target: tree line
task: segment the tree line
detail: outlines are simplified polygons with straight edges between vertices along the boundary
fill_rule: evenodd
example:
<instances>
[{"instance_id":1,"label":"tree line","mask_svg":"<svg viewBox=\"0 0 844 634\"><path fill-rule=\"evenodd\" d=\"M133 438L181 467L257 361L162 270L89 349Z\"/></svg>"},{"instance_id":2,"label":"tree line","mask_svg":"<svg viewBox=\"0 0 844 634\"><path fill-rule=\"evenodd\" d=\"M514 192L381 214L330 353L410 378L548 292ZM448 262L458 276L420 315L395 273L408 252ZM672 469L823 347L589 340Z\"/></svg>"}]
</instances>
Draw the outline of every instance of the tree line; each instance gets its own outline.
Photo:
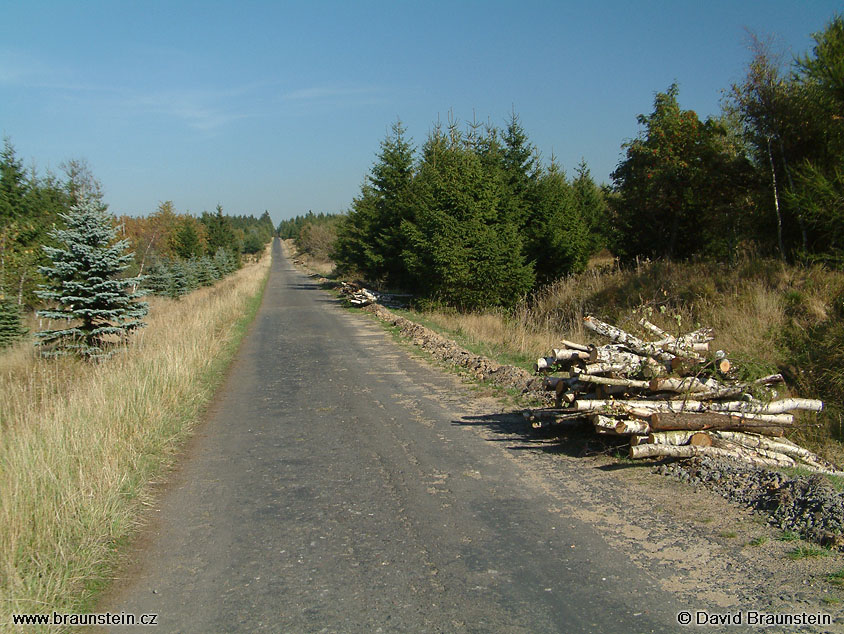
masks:
<instances>
[{"instance_id":1,"label":"tree line","mask_svg":"<svg viewBox=\"0 0 844 634\"><path fill-rule=\"evenodd\" d=\"M330 259L333 253L337 232L337 228L344 220L343 215L320 212L316 214L310 210L304 215L298 215L291 219L281 221L278 227L278 234L281 239L292 239L299 251L323 259Z\"/></svg>"},{"instance_id":2,"label":"tree line","mask_svg":"<svg viewBox=\"0 0 844 634\"><path fill-rule=\"evenodd\" d=\"M680 108L676 83L655 97L653 113L638 117L643 131L625 146L625 157L611 177L618 197L613 206L617 253L628 258L640 255L678 258L705 257L728 260L747 250L792 261L841 263L844 249L844 18L835 16L822 32L815 33L813 50L786 64L769 43L754 37L751 42L752 57L744 79L729 87L720 116L701 121L694 111Z\"/></svg>"},{"instance_id":3,"label":"tree line","mask_svg":"<svg viewBox=\"0 0 844 634\"><path fill-rule=\"evenodd\" d=\"M640 133L622 146L623 155L607 186L597 186L583 161L570 178L552 157L544 162L514 112L503 130L489 125L435 124L418 153L400 121L392 126L360 191L338 227L333 256L341 272L357 274L377 284L408 290L465 309L512 305L535 286L583 269L590 255L605 247L625 262L639 257L730 261L749 253L791 261L840 263L844 252L844 19L836 15L815 38L812 50L786 64L761 40L753 38L746 77L730 87L719 114L702 121L693 110L681 108L677 84L655 95L652 113L639 115Z\"/></svg>"},{"instance_id":4,"label":"tree line","mask_svg":"<svg viewBox=\"0 0 844 634\"><path fill-rule=\"evenodd\" d=\"M136 256L137 273L146 275L146 285L153 293L175 297L181 296L201 286L208 285L240 267L244 256L254 257L260 253L275 234L273 223L267 210L258 218L243 215L235 216L224 215L222 205L217 205L215 213L204 212L198 217L176 211L172 201L164 201L150 216L140 217L121 216L117 221Z\"/></svg>"},{"instance_id":5,"label":"tree line","mask_svg":"<svg viewBox=\"0 0 844 634\"><path fill-rule=\"evenodd\" d=\"M605 197L593 180L585 163L579 165L575 177L570 180L553 157L546 165L529 139L515 112L504 129L473 124L463 130L455 123L434 126L417 157L400 121L382 143L375 163L338 232L334 256L341 272L353 272L388 286L414 290L424 295L466 309L487 306L510 306L538 283L549 281L564 271L579 271L585 267L589 254L604 246L607 209Z\"/></svg>"},{"instance_id":6,"label":"tree line","mask_svg":"<svg viewBox=\"0 0 844 634\"><path fill-rule=\"evenodd\" d=\"M176 297L229 274L241 266L241 258L257 256L276 232L267 211L260 216L227 216L218 204L216 213L203 212L200 217L177 213L171 201L162 203L156 212L147 217L115 216L107 212L100 184L84 161L73 160L61 165L65 176L39 175L34 168L25 169L10 140L6 138L0 160L0 348L25 334L21 318L23 310L36 308L43 319L61 321L60 328L38 332L40 343L53 351L74 351L88 358L108 354L102 343L113 341L118 332L126 333L139 326L144 307L134 300L149 291Z\"/></svg>"}]
</instances>

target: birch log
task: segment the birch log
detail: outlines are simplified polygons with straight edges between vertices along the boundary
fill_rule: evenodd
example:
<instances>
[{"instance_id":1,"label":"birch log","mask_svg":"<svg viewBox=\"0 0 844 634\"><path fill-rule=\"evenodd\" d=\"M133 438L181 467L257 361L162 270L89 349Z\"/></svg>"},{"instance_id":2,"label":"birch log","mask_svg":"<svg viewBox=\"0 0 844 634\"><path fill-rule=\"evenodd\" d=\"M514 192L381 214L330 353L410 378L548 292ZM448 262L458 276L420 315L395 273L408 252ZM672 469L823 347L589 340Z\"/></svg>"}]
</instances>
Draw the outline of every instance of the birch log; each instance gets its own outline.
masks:
<instances>
[{"instance_id":1,"label":"birch log","mask_svg":"<svg viewBox=\"0 0 844 634\"><path fill-rule=\"evenodd\" d=\"M630 370L630 366L618 364L602 363L586 364L582 369L582 373L591 375L610 374L614 373L619 374L623 374Z\"/></svg>"},{"instance_id":2,"label":"birch log","mask_svg":"<svg viewBox=\"0 0 844 634\"><path fill-rule=\"evenodd\" d=\"M567 383L569 379L562 377L545 377L542 382L543 389L547 391L554 391L559 393L567 388Z\"/></svg>"},{"instance_id":3,"label":"birch log","mask_svg":"<svg viewBox=\"0 0 844 634\"><path fill-rule=\"evenodd\" d=\"M640 355L624 350L619 346L608 345L608 346L590 346L588 363L608 363L629 365L634 368L640 366L644 361L644 357Z\"/></svg>"},{"instance_id":4,"label":"birch log","mask_svg":"<svg viewBox=\"0 0 844 634\"><path fill-rule=\"evenodd\" d=\"M768 402L736 402L710 403L706 409L713 411L754 413L767 414L777 414L797 410L801 410L819 412L823 410L823 402L815 399L793 398L787 398Z\"/></svg>"},{"instance_id":5,"label":"birch log","mask_svg":"<svg viewBox=\"0 0 844 634\"><path fill-rule=\"evenodd\" d=\"M714 340L714 332L712 328L705 327L679 337L678 340L684 343L707 343Z\"/></svg>"},{"instance_id":6,"label":"birch log","mask_svg":"<svg viewBox=\"0 0 844 634\"><path fill-rule=\"evenodd\" d=\"M590 353L576 350L558 349L554 349L552 356L539 358L534 365L535 372L552 369L556 365L564 365L568 363L573 363L581 360L586 361L589 359Z\"/></svg>"},{"instance_id":7,"label":"birch log","mask_svg":"<svg viewBox=\"0 0 844 634\"><path fill-rule=\"evenodd\" d=\"M645 329L649 331L661 340L668 342L676 341L676 338L666 331L647 320L646 318L642 318L638 323Z\"/></svg>"},{"instance_id":8,"label":"birch log","mask_svg":"<svg viewBox=\"0 0 844 634\"><path fill-rule=\"evenodd\" d=\"M649 444L669 445L676 446L687 445L691 437L698 432L694 431L678 430L670 431L652 432L646 437Z\"/></svg>"},{"instance_id":9,"label":"birch log","mask_svg":"<svg viewBox=\"0 0 844 634\"><path fill-rule=\"evenodd\" d=\"M582 373L578 375L578 379L583 382L590 383L612 386L619 386L634 389L648 389L650 384L648 381L635 380L631 379L620 379L598 376L594 376Z\"/></svg>"},{"instance_id":10,"label":"birch log","mask_svg":"<svg viewBox=\"0 0 844 634\"><path fill-rule=\"evenodd\" d=\"M594 425L596 432L604 434L617 435L616 426L616 419L601 415L593 415L589 417L590 422Z\"/></svg>"},{"instance_id":11,"label":"birch log","mask_svg":"<svg viewBox=\"0 0 844 634\"><path fill-rule=\"evenodd\" d=\"M573 342L563 339L561 342L563 346L567 348L584 352L589 352L589 346Z\"/></svg>"},{"instance_id":12,"label":"birch log","mask_svg":"<svg viewBox=\"0 0 844 634\"><path fill-rule=\"evenodd\" d=\"M595 386L596 396L601 399L605 399L617 396L626 395L629 389L627 386L599 384Z\"/></svg>"},{"instance_id":13,"label":"birch log","mask_svg":"<svg viewBox=\"0 0 844 634\"><path fill-rule=\"evenodd\" d=\"M666 331L650 322L643 317L638 323L644 328L659 338L659 341L654 343L666 351L678 354L682 351L688 351L694 353L707 352L709 349L709 341L702 342L675 337Z\"/></svg>"},{"instance_id":14,"label":"birch log","mask_svg":"<svg viewBox=\"0 0 844 634\"><path fill-rule=\"evenodd\" d=\"M708 447L713 446L714 442L712 437L706 432L694 432L689 439L688 445L697 446Z\"/></svg>"},{"instance_id":15,"label":"birch log","mask_svg":"<svg viewBox=\"0 0 844 634\"><path fill-rule=\"evenodd\" d=\"M563 348L565 349L553 349L553 355L557 362L568 362L580 360L588 361L590 357L590 353L587 351L573 350Z\"/></svg>"},{"instance_id":16,"label":"birch log","mask_svg":"<svg viewBox=\"0 0 844 634\"><path fill-rule=\"evenodd\" d=\"M630 447L630 459L636 459L658 457L688 458L696 456L705 456L737 458L759 466L777 467L794 465L794 461L786 456L778 456L772 453L765 456L760 455L751 450L738 447L731 449L726 449L715 447L706 447L687 445L678 446L654 444L641 444Z\"/></svg>"},{"instance_id":17,"label":"birch log","mask_svg":"<svg viewBox=\"0 0 844 634\"><path fill-rule=\"evenodd\" d=\"M584 317L584 325L589 329L616 342L624 345L634 352L643 356L648 356L667 363L676 356L663 350L658 346L644 341L635 336L607 323L601 321L591 316Z\"/></svg>"},{"instance_id":18,"label":"birch log","mask_svg":"<svg viewBox=\"0 0 844 634\"><path fill-rule=\"evenodd\" d=\"M552 369L556 362L556 359L553 357L544 357L538 359L534 364L533 368L535 373L536 372L548 371Z\"/></svg>"},{"instance_id":19,"label":"birch log","mask_svg":"<svg viewBox=\"0 0 844 634\"><path fill-rule=\"evenodd\" d=\"M699 392L695 392L693 395L696 400L710 400L730 398L737 398L742 396L747 393L746 389L740 386L732 386L714 390ZM684 395L679 394L672 398L684 398Z\"/></svg>"},{"instance_id":20,"label":"birch log","mask_svg":"<svg viewBox=\"0 0 844 634\"><path fill-rule=\"evenodd\" d=\"M784 377L780 374L773 374L755 380L754 383L764 385L769 385L781 383L785 383Z\"/></svg>"},{"instance_id":21,"label":"birch log","mask_svg":"<svg viewBox=\"0 0 844 634\"><path fill-rule=\"evenodd\" d=\"M710 402L691 400L666 401L662 400L651 401L645 400L610 400L576 401L575 406L581 411L597 411L609 409L619 406L648 409L658 412L678 413L695 412L706 412L725 413L746 416L764 416L777 415L794 410L822 411L823 405L821 401L810 399L791 398L768 402L746 402L742 401ZM762 420L790 423L794 420L766 418Z\"/></svg>"},{"instance_id":22,"label":"birch log","mask_svg":"<svg viewBox=\"0 0 844 634\"><path fill-rule=\"evenodd\" d=\"M640 420L624 419L616 422L615 429L616 432L621 435L645 435L649 434L650 430L648 423Z\"/></svg>"},{"instance_id":23,"label":"birch log","mask_svg":"<svg viewBox=\"0 0 844 634\"><path fill-rule=\"evenodd\" d=\"M655 413L648 417L648 421L654 431L687 430L693 431L714 430L746 431L776 436L783 436L783 427L791 426L790 415L774 415L766 416L760 420L754 418L715 413L680 413L663 412Z\"/></svg>"},{"instance_id":24,"label":"birch log","mask_svg":"<svg viewBox=\"0 0 844 634\"><path fill-rule=\"evenodd\" d=\"M710 391L721 385L716 382L713 384L702 381L694 377L677 378L675 377L658 377L650 380L649 385L649 389L655 392L664 391L668 391L680 393L690 392L690 393Z\"/></svg>"},{"instance_id":25,"label":"birch log","mask_svg":"<svg viewBox=\"0 0 844 634\"><path fill-rule=\"evenodd\" d=\"M783 438L775 440L758 435L739 432L723 431L712 432L713 437L737 443L747 447L763 449L776 452L802 461L813 467L832 473L842 473L836 466L810 451Z\"/></svg>"}]
</instances>

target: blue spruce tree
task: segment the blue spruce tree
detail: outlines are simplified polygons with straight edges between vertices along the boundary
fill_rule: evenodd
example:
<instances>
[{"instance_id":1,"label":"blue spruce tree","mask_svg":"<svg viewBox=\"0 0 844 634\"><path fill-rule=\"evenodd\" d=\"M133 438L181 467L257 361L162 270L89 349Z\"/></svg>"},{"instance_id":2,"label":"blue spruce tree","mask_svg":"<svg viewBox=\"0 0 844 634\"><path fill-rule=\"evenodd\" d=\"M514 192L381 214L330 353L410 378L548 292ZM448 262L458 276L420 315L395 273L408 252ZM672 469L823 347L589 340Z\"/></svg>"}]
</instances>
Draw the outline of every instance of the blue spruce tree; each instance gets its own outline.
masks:
<instances>
[{"instance_id":1,"label":"blue spruce tree","mask_svg":"<svg viewBox=\"0 0 844 634\"><path fill-rule=\"evenodd\" d=\"M145 291L132 292L142 279L121 277L121 273L127 269L133 257L126 240L117 240L117 230L104 205L91 198L82 198L63 217L67 228L53 230L49 235L60 247L42 247L52 262L51 266L40 267L40 271L49 281L35 293L51 307L37 312L41 317L65 323L65 328L36 332L45 355L55 356L73 353L90 361L105 358L113 354L116 345L123 343L130 333L144 325L141 319L148 313L148 304L136 301Z\"/></svg>"}]
</instances>

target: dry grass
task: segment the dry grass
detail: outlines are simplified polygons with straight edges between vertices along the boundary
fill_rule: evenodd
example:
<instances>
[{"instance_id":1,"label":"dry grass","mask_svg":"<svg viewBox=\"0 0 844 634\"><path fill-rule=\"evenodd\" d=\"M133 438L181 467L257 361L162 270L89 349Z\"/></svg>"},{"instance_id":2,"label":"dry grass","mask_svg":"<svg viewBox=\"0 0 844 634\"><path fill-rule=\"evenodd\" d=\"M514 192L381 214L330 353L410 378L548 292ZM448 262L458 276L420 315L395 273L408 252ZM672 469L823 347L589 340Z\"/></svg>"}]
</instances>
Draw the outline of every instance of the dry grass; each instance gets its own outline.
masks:
<instances>
[{"instance_id":1,"label":"dry grass","mask_svg":"<svg viewBox=\"0 0 844 634\"><path fill-rule=\"evenodd\" d=\"M818 421L805 419L817 426L807 429L799 438L840 463L844 455L840 442L841 430L841 405L844 400L844 373L840 367L844 357L844 339L836 344L836 335L840 330L844 291L844 273L817 268L796 267L769 260L748 260L731 266L708 263L645 262L631 270L622 270L606 259L584 273L559 280L537 291L512 312L461 313L447 309L426 310L417 314L418 318L479 350L488 350L500 360L517 359L523 366L559 346L560 339L600 343L581 326L584 315L593 314L635 332L643 310L650 313L649 319L671 332L687 332L702 325L715 328L714 349L724 349L749 375L785 371L792 389L804 395L825 398L829 411Z\"/></svg>"},{"instance_id":2,"label":"dry grass","mask_svg":"<svg viewBox=\"0 0 844 634\"><path fill-rule=\"evenodd\" d=\"M99 366L71 359L52 361L38 359L29 341L0 354L0 585L3 599L0 628L10 627L11 614L21 612L76 611L84 609L115 559L117 548L137 527L140 510L148 497L149 483L163 471L201 413L258 304L269 266L269 256L208 288L201 289L177 301L152 297L148 324L124 351Z\"/></svg>"},{"instance_id":3,"label":"dry grass","mask_svg":"<svg viewBox=\"0 0 844 634\"><path fill-rule=\"evenodd\" d=\"M827 319L836 296L844 287L844 275L819 269L801 269L768 262L731 267L707 264L644 263L634 270L621 270L616 267L591 269L582 274L565 278L540 289L511 312L461 313L445 309L424 311L425 318L447 329L483 341L492 341L517 354L542 357L563 338L590 342L592 335L582 329L584 315L594 314L634 331L643 309L650 310L650 320L672 331L689 331L701 325L712 326L716 332L715 346L728 350L731 354L771 363L782 361L777 351L779 333L796 318L807 327Z\"/></svg>"}]
</instances>

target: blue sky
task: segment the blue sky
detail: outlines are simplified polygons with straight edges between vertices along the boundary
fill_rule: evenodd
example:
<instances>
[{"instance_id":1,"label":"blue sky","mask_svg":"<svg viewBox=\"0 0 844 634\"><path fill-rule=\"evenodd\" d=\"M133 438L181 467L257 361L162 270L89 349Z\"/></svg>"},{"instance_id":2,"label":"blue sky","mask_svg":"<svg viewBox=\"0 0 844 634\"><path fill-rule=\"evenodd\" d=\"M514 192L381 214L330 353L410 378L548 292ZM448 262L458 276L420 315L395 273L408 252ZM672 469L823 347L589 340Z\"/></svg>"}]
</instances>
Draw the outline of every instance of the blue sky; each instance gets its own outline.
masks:
<instances>
[{"instance_id":1,"label":"blue sky","mask_svg":"<svg viewBox=\"0 0 844 634\"><path fill-rule=\"evenodd\" d=\"M391 123L400 117L418 147L437 118L503 123L514 108L533 142L547 158L553 152L569 172L585 157L597 181L606 181L621 157L621 143L637 133L636 114L650 112L654 94L677 80L681 105L704 116L717 113L723 90L742 78L747 61L746 28L760 35L775 34L788 54L804 53L811 47L811 33L822 29L841 4L824 0L714 0L554 2L453 1L240 2L0 0L0 134L10 137L20 157L43 172L70 158L85 158L102 185L113 213L148 214L163 200L172 200L178 210L199 213L220 203L228 213L270 213L275 221L308 211L343 211L357 192Z\"/></svg>"}]
</instances>

